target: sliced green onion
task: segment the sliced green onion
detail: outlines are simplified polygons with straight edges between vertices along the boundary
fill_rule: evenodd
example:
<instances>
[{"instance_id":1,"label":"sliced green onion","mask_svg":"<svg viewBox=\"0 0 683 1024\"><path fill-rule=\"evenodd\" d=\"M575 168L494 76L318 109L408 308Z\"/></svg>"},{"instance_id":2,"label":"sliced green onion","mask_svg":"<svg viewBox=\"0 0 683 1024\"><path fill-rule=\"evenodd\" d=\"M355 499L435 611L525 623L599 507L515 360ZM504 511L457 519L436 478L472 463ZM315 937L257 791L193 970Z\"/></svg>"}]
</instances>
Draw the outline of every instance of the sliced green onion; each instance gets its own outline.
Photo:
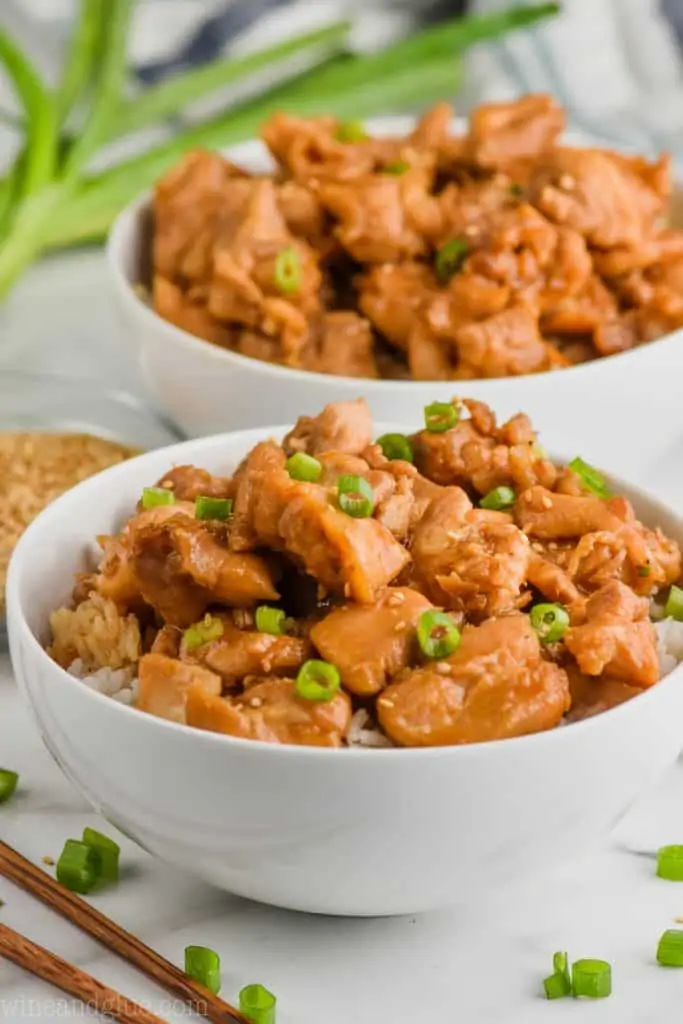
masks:
<instances>
[{"instance_id":1,"label":"sliced green onion","mask_svg":"<svg viewBox=\"0 0 683 1024\"><path fill-rule=\"evenodd\" d=\"M524 194L524 190L522 186L518 183L512 183L509 187L510 194L516 197L522 197Z\"/></svg>"},{"instance_id":2,"label":"sliced green onion","mask_svg":"<svg viewBox=\"0 0 683 1024\"><path fill-rule=\"evenodd\" d=\"M595 959L583 959L575 962L572 967L572 992L575 997L594 998L607 998L611 993L611 967L608 962Z\"/></svg>"},{"instance_id":3,"label":"sliced green onion","mask_svg":"<svg viewBox=\"0 0 683 1024\"><path fill-rule=\"evenodd\" d=\"M657 876L663 879L674 881L683 881L683 845L667 845L659 848L656 855L657 861L657 867L656 872Z\"/></svg>"},{"instance_id":4,"label":"sliced green onion","mask_svg":"<svg viewBox=\"0 0 683 1024\"><path fill-rule=\"evenodd\" d=\"M195 624L184 631L183 637L183 641L187 650L190 651L197 649L205 644L219 639L224 634L224 627L222 621L207 614L202 622Z\"/></svg>"},{"instance_id":5,"label":"sliced green onion","mask_svg":"<svg viewBox=\"0 0 683 1024\"><path fill-rule=\"evenodd\" d=\"M195 501L195 518L199 520L211 520L226 521L232 513L233 503L231 499L202 496L198 496Z\"/></svg>"},{"instance_id":6,"label":"sliced green onion","mask_svg":"<svg viewBox=\"0 0 683 1024\"><path fill-rule=\"evenodd\" d=\"M543 983L545 994L547 999L555 999L565 997L571 995L571 983L561 974L555 973L544 979Z\"/></svg>"},{"instance_id":7,"label":"sliced green onion","mask_svg":"<svg viewBox=\"0 0 683 1024\"><path fill-rule=\"evenodd\" d=\"M81 894L88 894L100 878L101 864L99 852L84 842L68 838L56 865L56 879L69 890Z\"/></svg>"},{"instance_id":8,"label":"sliced green onion","mask_svg":"<svg viewBox=\"0 0 683 1024\"><path fill-rule=\"evenodd\" d=\"M204 986L217 996L221 987L220 959L218 954L210 948L201 946L187 946L185 950L185 973L190 977Z\"/></svg>"},{"instance_id":9,"label":"sliced green onion","mask_svg":"<svg viewBox=\"0 0 683 1024\"><path fill-rule=\"evenodd\" d=\"M460 417L459 409L452 403L434 402L424 407L424 416L425 426L428 431L434 433L439 433L444 432L456 426L459 421Z\"/></svg>"},{"instance_id":10,"label":"sliced green onion","mask_svg":"<svg viewBox=\"0 0 683 1024\"><path fill-rule=\"evenodd\" d=\"M671 586L664 610L664 617L670 617L678 621L683 621L683 589L675 585Z\"/></svg>"},{"instance_id":11,"label":"sliced green onion","mask_svg":"<svg viewBox=\"0 0 683 1024\"><path fill-rule=\"evenodd\" d=\"M144 488L142 494L142 504L143 508L148 509L161 506L166 506L175 504L175 496L173 491L162 487L153 486Z\"/></svg>"},{"instance_id":12,"label":"sliced green onion","mask_svg":"<svg viewBox=\"0 0 683 1024\"><path fill-rule=\"evenodd\" d=\"M645 578L651 575L651 565L642 565L638 567L638 575Z\"/></svg>"},{"instance_id":13,"label":"sliced green onion","mask_svg":"<svg viewBox=\"0 0 683 1024\"><path fill-rule=\"evenodd\" d=\"M286 294L296 294L301 288L301 260L299 252L292 246L281 251L276 257L274 273L274 282L280 291Z\"/></svg>"},{"instance_id":14,"label":"sliced green onion","mask_svg":"<svg viewBox=\"0 0 683 1024\"><path fill-rule=\"evenodd\" d=\"M286 614L283 610L269 606L264 605L256 608L255 617L255 623L257 631L273 635L283 635L286 631Z\"/></svg>"},{"instance_id":15,"label":"sliced green onion","mask_svg":"<svg viewBox=\"0 0 683 1024\"><path fill-rule=\"evenodd\" d=\"M16 789L19 777L18 773L7 769L0 769L0 804L9 800L14 793Z\"/></svg>"},{"instance_id":16,"label":"sliced green onion","mask_svg":"<svg viewBox=\"0 0 683 1024\"><path fill-rule=\"evenodd\" d=\"M463 239L457 238L452 240L442 247L436 255L435 260L435 271L439 282L443 285L447 284L451 277L460 270L470 250L469 243Z\"/></svg>"},{"instance_id":17,"label":"sliced green onion","mask_svg":"<svg viewBox=\"0 0 683 1024\"><path fill-rule=\"evenodd\" d=\"M394 162L393 162L384 167L384 173L391 174L391 175L400 176L407 172L410 168L410 166L405 160L399 160Z\"/></svg>"},{"instance_id":18,"label":"sliced green onion","mask_svg":"<svg viewBox=\"0 0 683 1024\"><path fill-rule=\"evenodd\" d=\"M683 967L683 930L671 929L664 932L659 940L657 951L657 961L661 966L678 967Z\"/></svg>"},{"instance_id":19,"label":"sliced green onion","mask_svg":"<svg viewBox=\"0 0 683 1024\"><path fill-rule=\"evenodd\" d=\"M498 511L512 507L516 500L516 495L514 490L507 486L499 486L488 492L479 502L481 508Z\"/></svg>"},{"instance_id":20,"label":"sliced green onion","mask_svg":"<svg viewBox=\"0 0 683 1024\"><path fill-rule=\"evenodd\" d=\"M417 636L420 647L425 656L431 659L441 659L447 657L457 649L461 639L460 632L450 616L443 612L436 610L429 610L422 613L417 623Z\"/></svg>"},{"instance_id":21,"label":"sliced green onion","mask_svg":"<svg viewBox=\"0 0 683 1024\"><path fill-rule=\"evenodd\" d=\"M239 994L239 1010L251 1024L275 1024L276 1016L276 997L260 984L252 984L243 988Z\"/></svg>"},{"instance_id":22,"label":"sliced green onion","mask_svg":"<svg viewBox=\"0 0 683 1024\"><path fill-rule=\"evenodd\" d=\"M120 847L116 842L105 835L87 826L84 830L82 842L98 854L100 863L99 877L104 881L117 882L119 877L119 865Z\"/></svg>"},{"instance_id":23,"label":"sliced green onion","mask_svg":"<svg viewBox=\"0 0 683 1024\"><path fill-rule=\"evenodd\" d=\"M571 988L571 980L567 953L563 951L556 951L553 956L553 970L556 975L562 976L565 980L567 987L567 992L569 992Z\"/></svg>"},{"instance_id":24,"label":"sliced green onion","mask_svg":"<svg viewBox=\"0 0 683 1024\"><path fill-rule=\"evenodd\" d=\"M542 643L554 643L560 640L569 624L570 620L569 615L562 604L540 603L532 608L530 614L530 622Z\"/></svg>"},{"instance_id":25,"label":"sliced green onion","mask_svg":"<svg viewBox=\"0 0 683 1024\"><path fill-rule=\"evenodd\" d=\"M339 124L336 133L337 140L343 142L352 143L364 141L368 139L368 135L362 122L358 121L347 121Z\"/></svg>"},{"instance_id":26,"label":"sliced green onion","mask_svg":"<svg viewBox=\"0 0 683 1024\"><path fill-rule=\"evenodd\" d=\"M330 701L339 689L341 683L339 671L333 664L325 661L312 659L304 663L298 673L295 685L296 691L299 696L307 700L322 702Z\"/></svg>"},{"instance_id":27,"label":"sliced green onion","mask_svg":"<svg viewBox=\"0 0 683 1024\"><path fill-rule=\"evenodd\" d=\"M585 488L592 493L601 498L606 499L612 496L603 476L598 470L579 457L576 457L568 463L569 467L580 479Z\"/></svg>"},{"instance_id":28,"label":"sliced green onion","mask_svg":"<svg viewBox=\"0 0 683 1024\"><path fill-rule=\"evenodd\" d=\"M303 482L317 482L321 477L323 470L322 464L317 459L303 452L297 452L288 458L285 465L287 471L292 479Z\"/></svg>"},{"instance_id":29,"label":"sliced green onion","mask_svg":"<svg viewBox=\"0 0 683 1024\"><path fill-rule=\"evenodd\" d=\"M408 437L399 433L389 433L378 438L376 443L381 447L384 457L390 460L402 460L410 463L414 463L414 454L412 445Z\"/></svg>"},{"instance_id":30,"label":"sliced green onion","mask_svg":"<svg viewBox=\"0 0 683 1024\"><path fill-rule=\"evenodd\" d=\"M538 442L534 442L532 446L532 451L535 459L540 460L547 460L549 457L548 449Z\"/></svg>"},{"instance_id":31,"label":"sliced green onion","mask_svg":"<svg viewBox=\"0 0 683 1024\"><path fill-rule=\"evenodd\" d=\"M368 481L362 477L354 475L343 475L337 480L338 500L339 508L348 515L355 518L363 518L371 516L374 508L374 496L372 488Z\"/></svg>"}]
</instances>

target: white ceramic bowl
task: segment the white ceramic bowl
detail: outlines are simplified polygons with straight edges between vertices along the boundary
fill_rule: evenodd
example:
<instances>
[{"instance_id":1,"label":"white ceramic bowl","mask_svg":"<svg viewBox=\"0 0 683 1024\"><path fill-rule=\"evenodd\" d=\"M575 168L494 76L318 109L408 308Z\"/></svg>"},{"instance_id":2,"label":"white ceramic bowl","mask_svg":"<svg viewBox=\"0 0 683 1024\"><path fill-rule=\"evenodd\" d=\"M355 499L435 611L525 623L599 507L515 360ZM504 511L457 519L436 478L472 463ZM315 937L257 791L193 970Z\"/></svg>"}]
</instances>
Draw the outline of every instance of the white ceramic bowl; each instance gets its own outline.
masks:
<instances>
[{"instance_id":1,"label":"white ceramic bowl","mask_svg":"<svg viewBox=\"0 0 683 1024\"><path fill-rule=\"evenodd\" d=\"M331 750L261 744L182 727L125 707L95 692L57 666L43 650L50 611L69 600L74 572L85 567L85 553L96 534L112 533L130 513L143 487L161 476L172 463L196 463L215 471L230 470L259 439L283 432L255 430L194 441L147 454L90 479L52 504L25 532L12 559L7 590L9 638L16 678L31 706L45 744L68 777L99 812L150 852L239 895L297 910L342 915L389 915L421 911L480 897L495 885L507 884L568 857L602 837L637 796L677 756L683 744L683 668L633 701L582 723L525 738L462 747L416 750ZM615 490L631 495L638 513L683 543L683 521L648 497L616 481Z\"/></svg>"},{"instance_id":2,"label":"white ceramic bowl","mask_svg":"<svg viewBox=\"0 0 683 1024\"><path fill-rule=\"evenodd\" d=\"M679 382L683 366L683 335L681 331L627 353L554 373L455 384L355 379L297 371L248 358L202 341L159 317L133 289L149 252L149 195L124 209L111 230L106 254L122 326L122 340L133 348L144 384L153 402L188 436L197 437L227 430L293 421L297 415L316 413L325 402L366 396L377 419L395 419L429 402L451 396L464 386L469 396L489 402L505 417L523 409L544 424L546 442L555 449L568 448L568 437L576 452L590 450L594 458L635 480L641 478L655 455L664 431L670 436L681 424ZM267 171L272 165L261 142L252 142L229 151L232 159L255 170ZM408 118L385 118L367 122L373 134L407 133L413 122Z\"/></svg>"}]
</instances>

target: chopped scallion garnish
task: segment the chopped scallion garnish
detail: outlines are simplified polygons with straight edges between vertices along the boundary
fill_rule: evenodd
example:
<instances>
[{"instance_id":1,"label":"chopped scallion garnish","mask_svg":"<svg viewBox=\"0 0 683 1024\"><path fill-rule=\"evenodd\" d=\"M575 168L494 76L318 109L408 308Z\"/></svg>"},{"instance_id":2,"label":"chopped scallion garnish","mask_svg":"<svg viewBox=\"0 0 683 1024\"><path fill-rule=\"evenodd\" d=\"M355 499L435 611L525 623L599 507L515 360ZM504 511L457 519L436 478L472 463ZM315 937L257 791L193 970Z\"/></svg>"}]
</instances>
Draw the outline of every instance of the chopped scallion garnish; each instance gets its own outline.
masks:
<instances>
[{"instance_id":1,"label":"chopped scallion garnish","mask_svg":"<svg viewBox=\"0 0 683 1024\"><path fill-rule=\"evenodd\" d=\"M68 839L57 862L56 871L57 880L69 890L81 894L86 894L92 890L100 877L101 869L101 859L98 851L84 842L72 839Z\"/></svg>"},{"instance_id":2,"label":"chopped scallion garnish","mask_svg":"<svg viewBox=\"0 0 683 1024\"><path fill-rule=\"evenodd\" d=\"M317 482L321 477L323 470L323 466L317 459L303 452L297 452L288 458L286 462L286 469L292 479L302 482Z\"/></svg>"},{"instance_id":3,"label":"chopped scallion garnish","mask_svg":"<svg viewBox=\"0 0 683 1024\"><path fill-rule=\"evenodd\" d=\"M273 635L283 635L286 631L286 613L280 609L264 605L256 607L255 618L255 623L257 631Z\"/></svg>"},{"instance_id":4,"label":"chopped scallion garnish","mask_svg":"<svg viewBox=\"0 0 683 1024\"><path fill-rule=\"evenodd\" d=\"M460 418L460 413L458 408L454 403L434 402L424 407L424 420L427 431L431 433L442 433L456 426Z\"/></svg>"},{"instance_id":5,"label":"chopped scallion garnish","mask_svg":"<svg viewBox=\"0 0 683 1024\"><path fill-rule=\"evenodd\" d=\"M660 938L657 950L657 961L660 965L670 967L683 967L683 930L671 929L664 932Z\"/></svg>"},{"instance_id":6,"label":"chopped scallion garnish","mask_svg":"<svg viewBox=\"0 0 683 1024\"><path fill-rule=\"evenodd\" d=\"M530 622L542 643L557 643L563 635L570 622L569 614L562 604L540 603L532 608L530 614Z\"/></svg>"},{"instance_id":7,"label":"chopped scallion garnish","mask_svg":"<svg viewBox=\"0 0 683 1024\"><path fill-rule=\"evenodd\" d=\"M657 876L665 880L678 881L683 881L683 845L667 845L659 848L656 855L657 861L657 867L656 872Z\"/></svg>"},{"instance_id":8,"label":"chopped scallion garnish","mask_svg":"<svg viewBox=\"0 0 683 1024\"><path fill-rule=\"evenodd\" d=\"M210 991L217 995L221 987L220 959L218 954L210 948L201 946L187 946L185 950L185 973L194 980L205 986Z\"/></svg>"},{"instance_id":9,"label":"chopped scallion garnish","mask_svg":"<svg viewBox=\"0 0 683 1024\"><path fill-rule=\"evenodd\" d=\"M568 463L569 467L579 478L586 489L590 492L603 499L609 499L612 495L602 474L595 468L578 456L576 457Z\"/></svg>"},{"instance_id":10,"label":"chopped scallion garnish","mask_svg":"<svg viewBox=\"0 0 683 1024\"><path fill-rule=\"evenodd\" d=\"M155 507L173 505L175 502L175 496L173 491L166 488L155 486L144 488L142 494L142 505L144 509L150 509Z\"/></svg>"},{"instance_id":11,"label":"chopped scallion garnish","mask_svg":"<svg viewBox=\"0 0 683 1024\"><path fill-rule=\"evenodd\" d=\"M514 490L507 486L499 486L488 492L479 502L481 508L488 510L499 511L507 509L513 506L516 500L516 495Z\"/></svg>"},{"instance_id":12,"label":"chopped scallion garnish","mask_svg":"<svg viewBox=\"0 0 683 1024\"><path fill-rule=\"evenodd\" d=\"M405 160L399 160L385 166L384 172L391 175L400 176L407 172L410 168L410 166Z\"/></svg>"},{"instance_id":13,"label":"chopped scallion garnish","mask_svg":"<svg viewBox=\"0 0 683 1024\"><path fill-rule=\"evenodd\" d=\"M664 616L673 618L678 621L683 621L683 589L673 584L670 589L664 609Z\"/></svg>"},{"instance_id":14,"label":"chopped scallion garnish","mask_svg":"<svg viewBox=\"0 0 683 1024\"><path fill-rule=\"evenodd\" d=\"M229 499L204 496L198 496L195 501L195 518L199 520L209 520L226 521L232 513L233 502Z\"/></svg>"},{"instance_id":15,"label":"chopped scallion garnish","mask_svg":"<svg viewBox=\"0 0 683 1024\"><path fill-rule=\"evenodd\" d=\"M183 638L183 643L188 651L192 651L210 642L220 639L224 632L224 627L222 621L207 614L202 622L193 625L184 631Z\"/></svg>"},{"instance_id":16,"label":"chopped scallion garnish","mask_svg":"<svg viewBox=\"0 0 683 1024\"><path fill-rule=\"evenodd\" d=\"M381 447L383 455L390 460L401 460L412 463L414 462L414 454L412 445L410 439L405 435L398 433L387 433L378 438L376 443Z\"/></svg>"},{"instance_id":17,"label":"chopped scallion garnish","mask_svg":"<svg viewBox=\"0 0 683 1024\"><path fill-rule=\"evenodd\" d=\"M368 139L368 135L362 122L358 121L347 121L339 124L336 133L336 137L338 141L349 143L354 143L364 141Z\"/></svg>"},{"instance_id":18,"label":"chopped scallion garnish","mask_svg":"<svg viewBox=\"0 0 683 1024\"><path fill-rule=\"evenodd\" d=\"M337 499L339 507L344 513L354 518L365 518L371 516L374 508L374 494L371 486L365 478L354 475L343 475L338 479L337 484L338 495Z\"/></svg>"},{"instance_id":19,"label":"chopped scallion garnish","mask_svg":"<svg viewBox=\"0 0 683 1024\"><path fill-rule=\"evenodd\" d=\"M611 993L611 967L608 962L595 959L582 959L575 962L572 966L572 992L575 997L582 998L607 998Z\"/></svg>"},{"instance_id":20,"label":"chopped scallion garnish","mask_svg":"<svg viewBox=\"0 0 683 1024\"><path fill-rule=\"evenodd\" d=\"M460 270L470 250L470 244L464 239L456 238L449 242L440 249L435 258L435 271L439 284L446 285L453 275Z\"/></svg>"},{"instance_id":21,"label":"chopped scallion garnish","mask_svg":"<svg viewBox=\"0 0 683 1024\"><path fill-rule=\"evenodd\" d=\"M461 638L460 633L452 618L444 612L436 610L429 610L422 613L417 623L417 635L419 646L428 659L443 659L453 653L460 643Z\"/></svg>"},{"instance_id":22,"label":"chopped scallion garnish","mask_svg":"<svg viewBox=\"0 0 683 1024\"><path fill-rule=\"evenodd\" d=\"M18 773L7 769L0 769L0 804L8 801L15 792L19 778Z\"/></svg>"},{"instance_id":23,"label":"chopped scallion garnish","mask_svg":"<svg viewBox=\"0 0 683 1024\"><path fill-rule=\"evenodd\" d=\"M253 1024L275 1024L276 1014L276 997L263 986L259 984L252 984L243 988L239 994L239 1009L245 1018Z\"/></svg>"},{"instance_id":24,"label":"chopped scallion garnish","mask_svg":"<svg viewBox=\"0 0 683 1024\"><path fill-rule=\"evenodd\" d=\"M120 848L117 843L105 835L87 826L84 830L82 842L98 853L100 865L99 876L101 880L111 882L118 882Z\"/></svg>"},{"instance_id":25,"label":"chopped scallion garnish","mask_svg":"<svg viewBox=\"0 0 683 1024\"><path fill-rule=\"evenodd\" d=\"M292 246L281 251L275 259L274 282L278 289L285 294L296 294L301 288L301 258L299 252Z\"/></svg>"},{"instance_id":26,"label":"chopped scallion garnish","mask_svg":"<svg viewBox=\"0 0 683 1024\"><path fill-rule=\"evenodd\" d=\"M554 973L543 980L543 984L545 993L547 999L554 999L566 997L571 995L571 984L562 974Z\"/></svg>"},{"instance_id":27,"label":"chopped scallion garnish","mask_svg":"<svg viewBox=\"0 0 683 1024\"><path fill-rule=\"evenodd\" d=\"M321 702L331 701L339 689L341 684L340 674L336 666L328 662L314 659L304 663L297 676L295 686L298 695L307 700Z\"/></svg>"}]
</instances>

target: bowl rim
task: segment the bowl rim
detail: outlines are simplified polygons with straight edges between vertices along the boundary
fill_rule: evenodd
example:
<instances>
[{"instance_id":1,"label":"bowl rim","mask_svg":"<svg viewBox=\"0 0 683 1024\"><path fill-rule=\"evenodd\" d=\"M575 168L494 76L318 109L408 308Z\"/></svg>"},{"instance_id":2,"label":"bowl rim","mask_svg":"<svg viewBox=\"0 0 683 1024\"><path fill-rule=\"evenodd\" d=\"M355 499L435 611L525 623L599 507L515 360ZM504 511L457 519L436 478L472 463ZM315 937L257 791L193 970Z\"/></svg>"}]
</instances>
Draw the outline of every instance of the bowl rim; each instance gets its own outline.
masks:
<instances>
[{"instance_id":1,"label":"bowl rim","mask_svg":"<svg viewBox=\"0 0 683 1024\"><path fill-rule=\"evenodd\" d=\"M228 432L182 442L139 455L85 480L58 498L39 514L22 534L10 560L6 588L6 603L11 656L15 644L30 647L33 657L45 666L45 670L57 673L64 683L78 691L83 699L103 702L102 711L108 704L111 714L129 716L133 728L160 728L178 736L180 742L219 744L247 752L259 752L268 757L303 757L327 759L338 756L345 760L369 759L383 761L387 758L419 761L447 758L474 758L489 755L493 749L513 756L524 749L542 747L550 743L562 743L600 728L600 722L614 722L636 713L633 708L658 699L657 695L675 685L682 685L683 660L655 684L628 701L578 722L531 734L462 745L405 748L399 747L377 749L360 747L330 748L261 742L195 728L141 712L89 687L83 680L70 674L51 658L27 622L20 595L23 561L34 543L40 544L43 533L49 534L54 520L61 518L63 508L81 505L95 496L103 481L111 482L124 481L132 466L140 467L144 461L153 464L163 453L173 465L188 463L182 456L190 451L196 459L201 448L211 451L227 443L246 452L260 440L282 436L292 427L279 425ZM683 516L638 486L607 474L616 491L649 506L652 514L675 520L683 536ZM551 452L552 461L566 462L564 457ZM377 423L377 427L382 429L393 424Z\"/></svg>"},{"instance_id":2,"label":"bowl rim","mask_svg":"<svg viewBox=\"0 0 683 1024\"><path fill-rule=\"evenodd\" d=\"M121 210L108 231L105 249L106 263L119 293L137 315L143 318L151 329L163 330L167 336L191 352L201 353L225 365L233 364L281 381L289 380L345 388L350 391L360 388L368 391L369 396L396 391L409 395L412 389L431 387L487 386L492 390L509 390L521 382L528 386L544 387L543 380L556 380L558 372L565 379L565 374L587 378L602 371L603 364L641 358L645 349L673 341L683 333L683 328L676 329L653 340L622 352L552 371L525 374L511 377L477 378L471 381L430 381L378 379L327 374L283 366L244 355L211 343L173 324L159 315L137 292L125 273L121 257L124 237L131 231L136 249L140 250L142 213L149 210L154 190L149 188ZM367 127L379 137L410 130L417 122L417 118L404 115L388 115L364 120ZM264 143L258 138L252 139L218 151L229 159L248 164L258 158L271 160ZM600 141L578 132L569 132L564 134L567 141L594 145ZM450 123L454 129L462 129L466 122L465 118L454 117Z\"/></svg>"}]
</instances>

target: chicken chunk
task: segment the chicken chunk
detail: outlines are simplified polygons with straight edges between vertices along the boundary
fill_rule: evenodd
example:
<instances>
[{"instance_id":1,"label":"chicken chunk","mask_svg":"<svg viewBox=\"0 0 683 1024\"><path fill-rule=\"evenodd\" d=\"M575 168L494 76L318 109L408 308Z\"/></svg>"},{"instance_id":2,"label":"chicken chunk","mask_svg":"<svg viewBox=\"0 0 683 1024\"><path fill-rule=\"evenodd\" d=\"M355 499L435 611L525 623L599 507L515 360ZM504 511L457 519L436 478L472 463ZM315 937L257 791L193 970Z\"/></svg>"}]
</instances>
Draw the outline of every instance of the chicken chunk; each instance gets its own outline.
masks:
<instances>
[{"instance_id":1,"label":"chicken chunk","mask_svg":"<svg viewBox=\"0 0 683 1024\"><path fill-rule=\"evenodd\" d=\"M354 694L362 697L376 694L402 669L411 664L419 653L415 632L420 615L433 607L427 598L416 591L406 588L391 587L387 589L375 603L370 605L348 605L334 610L311 629L311 640L323 658L335 665L341 674L342 684Z\"/></svg>"},{"instance_id":2,"label":"chicken chunk","mask_svg":"<svg viewBox=\"0 0 683 1024\"><path fill-rule=\"evenodd\" d=\"M260 546L278 547L280 538L278 528L280 519L292 494L296 489L296 484L285 470L285 453L273 440L256 444L235 474L235 493L232 522L228 542L233 551L249 551Z\"/></svg>"},{"instance_id":3,"label":"chicken chunk","mask_svg":"<svg viewBox=\"0 0 683 1024\"><path fill-rule=\"evenodd\" d=\"M565 117L562 109L551 96L541 94L532 94L513 101L480 105L471 113L468 141L468 150L476 166L489 170L505 169L517 161L537 157L551 148L565 127Z\"/></svg>"},{"instance_id":4,"label":"chicken chunk","mask_svg":"<svg viewBox=\"0 0 683 1024\"><path fill-rule=\"evenodd\" d=\"M658 681L660 674L655 631L649 616L649 601L637 596L623 583L613 580L590 597L579 617L579 622L567 629L564 638L566 648L575 658L582 672L590 676L606 675L635 687L646 688Z\"/></svg>"},{"instance_id":5,"label":"chicken chunk","mask_svg":"<svg viewBox=\"0 0 683 1024\"><path fill-rule=\"evenodd\" d=\"M202 496L217 498L232 498L234 494L234 486L231 478L213 475L206 470L195 466L182 465L175 466L165 473L157 482L157 486L170 490L174 493L176 501L183 501L194 502L197 497Z\"/></svg>"},{"instance_id":6,"label":"chicken chunk","mask_svg":"<svg viewBox=\"0 0 683 1024\"><path fill-rule=\"evenodd\" d=\"M295 636L267 634L251 629L238 629L230 617L224 615L220 617L224 631L220 637L189 651L185 643L180 656L186 661L199 663L218 675L227 684L242 680L247 676L294 676L303 663L311 656L311 647L307 640Z\"/></svg>"},{"instance_id":7,"label":"chicken chunk","mask_svg":"<svg viewBox=\"0 0 683 1024\"><path fill-rule=\"evenodd\" d=\"M453 343L462 364L472 372L472 376L491 378L529 374L548 369L548 357L547 346L539 331L537 313L525 306L513 306L479 323L471 323L457 329L453 336Z\"/></svg>"},{"instance_id":8,"label":"chicken chunk","mask_svg":"<svg viewBox=\"0 0 683 1024\"><path fill-rule=\"evenodd\" d=\"M527 535L547 540L555 540L565 538L579 538L588 533L599 531L613 532L623 526L623 521L612 509L609 502L592 495L576 496L551 492L539 485L530 488L519 495L515 508L516 522Z\"/></svg>"},{"instance_id":9,"label":"chicken chunk","mask_svg":"<svg viewBox=\"0 0 683 1024\"><path fill-rule=\"evenodd\" d=\"M383 589L397 576L410 560L408 552L381 523L372 518L355 519L346 515L328 503L323 489L318 488L319 494L301 489L290 501L280 521L279 528L285 550L302 564L306 571L328 589L361 603L372 603Z\"/></svg>"},{"instance_id":10,"label":"chicken chunk","mask_svg":"<svg viewBox=\"0 0 683 1024\"><path fill-rule=\"evenodd\" d=\"M374 337L370 323L353 311L335 311L324 313L317 324L317 330L312 331L311 342L302 357L302 365L307 369L315 372L340 376L371 379L379 376L374 350Z\"/></svg>"},{"instance_id":11,"label":"chicken chunk","mask_svg":"<svg viewBox=\"0 0 683 1024\"><path fill-rule=\"evenodd\" d=\"M318 416L314 417L303 416L299 418L294 428L284 439L283 446L287 455L301 450L315 456L325 452L343 452L358 455L370 444L372 437L372 420L369 407L365 399L359 398L351 401L344 401L328 404Z\"/></svg>"},{"instance_id":12,"label":"chicken chunk","mask_svg":"<svg viewBox=\"0 0 683 1024\"><path fill-rule=\"evenodd\" d=\"M351 704L347 695L341 690L328 702L309 701L298 696L293 681L279 678L264 678L238 697L226 698L208 694L200 688L192 687L188 693L186 714L188 724L197 728L226 734L239 738L275 743L330 747L341 747L351 720Z\"/></svg>"},{"instance_id":13,"label":"chicken chunk","mask_svg":"<svg viewBox=\"0 0 683 1024\"><path fill-rule=\"evenodd\" d=\"M276 578L272 567L265 558L252 554L242 554L228 550L227 543L206 524L182 515L174 515L160 523L136 526L131 532L131 563L140 591L145 599L170 625L187 626L200 618L208 606L214 602L247 607L261 601L276 600L279 596L275 583Z\"/></svg>"},{"instance_id":14,"label":"chicken chunk","mask_svg":"<svg viewBox=\"0 0 683 1024\"><path fill-rule=\"evenodd\" d=\"M402 350L407 350L409 338L417 322L418 311L423 304L431 299L438 290L438 284L433 270L427 264L415 262L405 262L396 264L381 264L369 267L363 276L358 279L359 295L359 307L381 334L392 344Z\"/></svg>"},{"instance_id":15,"label":"chicken chunk","mask_svg":"<svg viewBox=\"0 0 683 1024\"><path fill-rule=\"evenodd\" d=\"M569 687L566 673L553 663L542 660L539 642L526 616L512 615L489 620L477 627L469 626L463 630L461 644L449 658L435 666L430 665L415 671L406 679L389 685L376 701L380 724L393 741L402 746L443 746L508 738L555 727L569 706Z\"/></svg>"},{"instance_id":16,"label":"chicken chunk","mask_svg":"<svg viewBox=\"0 0 683 1024\"><path fill-rule=\"evenodd\" d=\"M640 525L627 524L613 532L601 531L586 534L580 538L568 564L568 571L578 584L586 590L598 590L612 580L619 580L640 595L648 595L676 581L680 577L681 565L680 551L677 544L662 535L661 531L650 531Z\"/></svg>"},{"instance_id":17,"label":"chicken chunk","mask_svg":"<svg viewBox=\"0 0 683 1024\"><path fill-rule=\"evenodd\" d=\"M206 696L219 696L221 692L221 680L218 675L197 665L190 665L159 653L151 653L143 656L139 663L139 694L137 702L138 709L161 718L179 723L186 724L186 703L189 690L193 687Z\"/></svg>"}]
</instances>

